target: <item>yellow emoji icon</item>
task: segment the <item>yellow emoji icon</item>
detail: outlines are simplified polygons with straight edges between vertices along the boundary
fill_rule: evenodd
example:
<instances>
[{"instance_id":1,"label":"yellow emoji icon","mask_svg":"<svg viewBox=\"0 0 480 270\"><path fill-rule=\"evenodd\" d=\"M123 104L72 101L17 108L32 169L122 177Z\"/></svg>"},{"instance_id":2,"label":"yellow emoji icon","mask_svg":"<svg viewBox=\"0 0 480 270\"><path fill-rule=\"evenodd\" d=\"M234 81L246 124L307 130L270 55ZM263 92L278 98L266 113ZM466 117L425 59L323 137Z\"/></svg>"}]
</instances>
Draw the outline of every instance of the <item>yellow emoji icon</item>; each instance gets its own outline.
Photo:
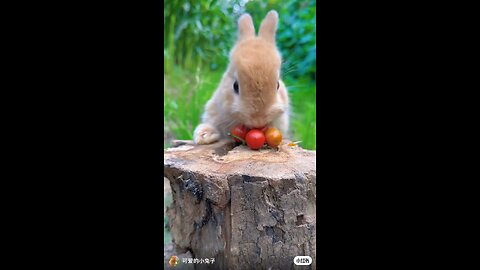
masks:
<instances>
[{"instance_id":1,"label":"yellow emoji icon","mask_svg":"<svg viewBox=\"0 0 480 270\"><path fill-rule=\"evenodd\" d=\"M177 265L178 263L178 257L174 255L169 259L169 265L173 267Z\"/></svg>"}]
</instances>

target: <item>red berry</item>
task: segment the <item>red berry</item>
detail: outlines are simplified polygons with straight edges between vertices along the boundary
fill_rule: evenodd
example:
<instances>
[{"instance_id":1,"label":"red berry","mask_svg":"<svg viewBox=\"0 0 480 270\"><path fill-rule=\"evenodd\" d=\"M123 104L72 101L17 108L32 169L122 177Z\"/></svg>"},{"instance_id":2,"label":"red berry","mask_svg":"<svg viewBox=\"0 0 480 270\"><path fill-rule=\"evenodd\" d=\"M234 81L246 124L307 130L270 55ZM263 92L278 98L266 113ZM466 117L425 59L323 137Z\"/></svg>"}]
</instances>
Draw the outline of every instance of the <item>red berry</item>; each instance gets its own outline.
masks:
<instances>
[{"instance_id":1,"label":"red berry","mask_svg":"<svg viewBox=\"0 0 480 270\"><path fill-rule=\"evenodd\" d=\"M282 139L282 135L280 131L277 129L272 127L268 129L265 134L267 143L271 147L276 147L281 144Z\"/></svg>"},{"instance_id":2,"label":"red berry","mask_svg":"<svg viewBox=\"0 0 480 270\"><path fill-rule=\"evenodd\" d=\"M257 129L252 129L247 133L245 138L246 140L247 145L252 149L255 150L260 149L264 144L266 139L265 136L262 131L261 131Z\"/></svg>"},{"instance_id":3,"label":"red berry","mask_svg":"<svg viewBox=\"0 0 480 270\"><path fill-rule=\"evenodd\" d=\"M231 129L231 134L244 140L246 135L249 130L244 125L240 124L235 126ZM234 139L236 142L240 142L242 141L234 137Z\"/></svg>"}]
</instances>

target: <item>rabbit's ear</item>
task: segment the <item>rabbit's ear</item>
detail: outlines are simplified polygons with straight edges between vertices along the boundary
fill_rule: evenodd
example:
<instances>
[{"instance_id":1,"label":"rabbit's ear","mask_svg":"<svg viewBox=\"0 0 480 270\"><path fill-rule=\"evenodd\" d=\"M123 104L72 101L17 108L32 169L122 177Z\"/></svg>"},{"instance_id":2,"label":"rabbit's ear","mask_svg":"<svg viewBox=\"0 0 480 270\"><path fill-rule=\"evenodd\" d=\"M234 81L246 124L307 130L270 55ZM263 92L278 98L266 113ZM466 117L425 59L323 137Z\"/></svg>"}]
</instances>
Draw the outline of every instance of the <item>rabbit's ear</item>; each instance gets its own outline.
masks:
<instances>
[{"instance_id":1,"label":"rabbit's ear","mask_svg":"<svg viewBox=\"0 0 480 270\"><path fill-rule=\"evenodd\" d=\"M262 22L260 26L259 33L259 37L265 39L270 42L275 43L275 34L277 29L278 19L278 13L274 10L270 10L272 11L269 11L265 18Z\"/></svg>"},{"instance_id":2,"label":"rabbit's ear","mask_svg":"<svg viewBox=\"0 0 480 270\"><path fill-rule=\"evenodd\" d=\"M238 22L239 35L238 38L239 40L243 40L247 38L254 37L255 35L255 31L253 23L252 18L249 14L243 14L240 18Z\"/></svg>"}]
</instances>

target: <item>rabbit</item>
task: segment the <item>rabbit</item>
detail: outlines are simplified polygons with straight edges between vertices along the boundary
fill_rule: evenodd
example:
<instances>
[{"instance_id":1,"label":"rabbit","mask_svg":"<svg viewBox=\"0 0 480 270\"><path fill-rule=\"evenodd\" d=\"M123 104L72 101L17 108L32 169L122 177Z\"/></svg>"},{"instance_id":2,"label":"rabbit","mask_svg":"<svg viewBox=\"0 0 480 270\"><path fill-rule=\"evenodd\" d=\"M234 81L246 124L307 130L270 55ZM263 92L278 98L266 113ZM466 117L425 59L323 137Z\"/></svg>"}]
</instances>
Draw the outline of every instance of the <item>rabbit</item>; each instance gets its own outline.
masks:
<instances>
[{"instance_id":1,"label":"rabbit","mask_svg":"<svg viewBox=\"0 0 480 270\"><path fill-rule=\"evenodd\" d=\"M282 132L283 136L287 136L289 125L289 101L288 94L285 84L280 80L281 56L276 46L275 37L278 21L278 13L274 10L270 10L260 25L258 36L256 36L252 18L249 14L243 14L238 21L238 38L229 56L230 61L218 87L205 106L205 111L202 117L202 123L197 126L194 131L194 144L211 144L227 137L232 127L238 124L242 124L249 128L261 128L265 126L275 127Z\"/></svg>"}]
</instances>

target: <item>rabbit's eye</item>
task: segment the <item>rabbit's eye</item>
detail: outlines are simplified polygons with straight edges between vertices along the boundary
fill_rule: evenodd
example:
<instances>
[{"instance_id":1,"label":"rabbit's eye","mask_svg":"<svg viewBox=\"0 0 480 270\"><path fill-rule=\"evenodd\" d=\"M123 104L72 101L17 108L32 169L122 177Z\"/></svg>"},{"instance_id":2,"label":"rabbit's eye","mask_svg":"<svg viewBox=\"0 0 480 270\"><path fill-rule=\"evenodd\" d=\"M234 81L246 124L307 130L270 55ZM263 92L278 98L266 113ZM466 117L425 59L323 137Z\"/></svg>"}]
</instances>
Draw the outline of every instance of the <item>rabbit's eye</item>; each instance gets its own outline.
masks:
<instances>
[{"instance_id":1,"label":"rabbit's eye","mask_svg":"<svg viewBox=\"0 0 480 270\"><path fill-rule=\"evenodd\" d=\"M277 82L277 91L279 88L279 82Z\"/></svg>"},{"instance_id":2,"label":"rabbit's eye","mask_svg":"<svg viewBox=\"0 0 480 270\"><path fill-rule=\"evenodd\" d=\"M237 95L239 91L238 85L238 83L236 80L233 85L233 86L234 91Z\"/></svg>"}]
</instances>

